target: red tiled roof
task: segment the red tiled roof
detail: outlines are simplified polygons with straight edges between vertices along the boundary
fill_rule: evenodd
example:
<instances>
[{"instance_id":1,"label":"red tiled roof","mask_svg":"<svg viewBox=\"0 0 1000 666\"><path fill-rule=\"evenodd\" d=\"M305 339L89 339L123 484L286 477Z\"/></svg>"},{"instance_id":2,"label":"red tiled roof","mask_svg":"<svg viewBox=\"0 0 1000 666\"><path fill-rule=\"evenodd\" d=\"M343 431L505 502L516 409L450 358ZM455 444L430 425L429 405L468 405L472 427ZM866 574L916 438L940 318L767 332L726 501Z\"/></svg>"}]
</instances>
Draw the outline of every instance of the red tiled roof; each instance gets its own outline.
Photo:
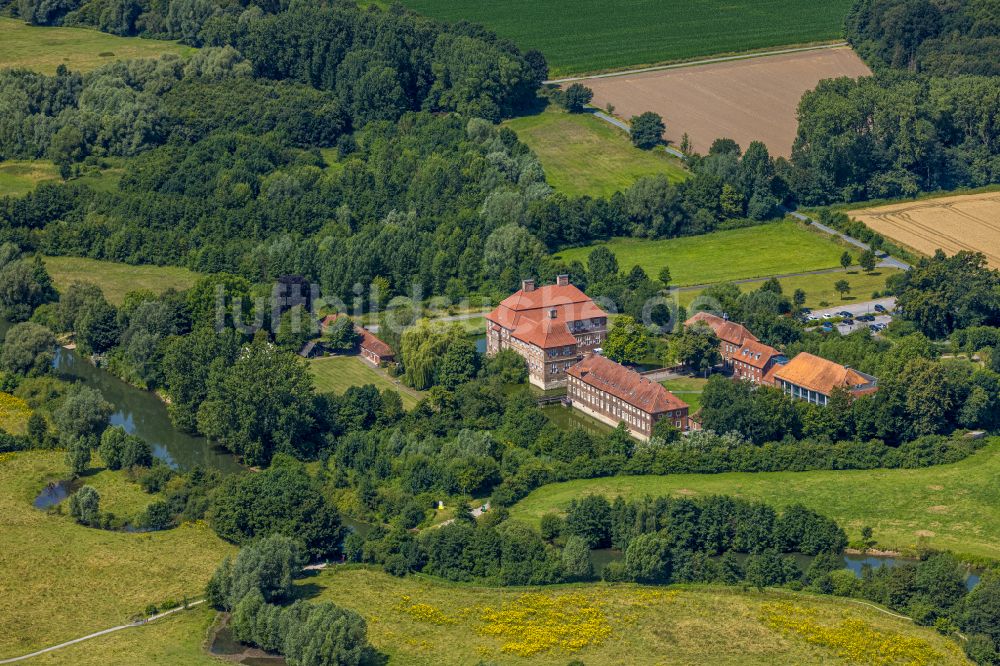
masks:
<instances>
[{"instance_id":1,"label":"red tiled roof","mask_svg":"<svg viewBox=\"0 0 1000 666\"><path fill-rule=\"evenodd\" d=\"M499 306L486 316L493 326L499 326L512 331L511 336L544 349L560 346L575 345L577 341L568 328L568 322L607 317L606 313L594 304L592 300L577 287L568 284L542 286L528 291L520 290L502 301ZM550 316L554 309L556 317Z\"/></svg>"},{"instance_id":2,"label":"red tiled roof","mask_svg":"<svg viewBox=\"0 0 1000 666\"><path fill-rule=\"evenodd\" d=\"M368 330L356 324L355 323L354 329L361 338L359 345L363 349L367 350L381 357L392 357L394 353L391 347ZM340 313L337 313L328 315L322 319L320 323L321 331L325 332L327 328L335 322L340 316L347 316Z\"/></svg>"},{"instance_id":3,"label":"red tiled roof","mask_svg":"<svg viewBox=\"0 0 1000 666\"><path fill-rule=\"evenodd\" d=\"M746 340L737 352L734 353L733 359L737 360L759 369L764 368L772 358L782 355L779 351L770 346L755 340Z\"/></svg>"},{"instance_id":4,"label":"red tiled roof","mask_svg":"<svg viewBox=\"0 0 1000 666\"><path fill-rule=\"evenodd\" d=\"M746 340L758 341L758 338L742 325L722 318L702 310L689 318L685 323L686 327L701 322L707 324L715 333L720 340L737 346L742 346Z\"/></svg>"},{"instance_id":5,"label":"red tiled roof","mask_svg":"<svg viewBox=\"0 0 1000 666\"><path fill-rule=\"evenodd\" d=\"M777 380L783 380L792 384L829 396L835 387L842 387L850 390L867 389L875 382L874 378L842 365L806 352L801 352L786 364L778 367L773 376Z\"/></svg>"},{"instance_id":6,"label":"red tiled roof","mask_svg":"<svg viewBox=\"0 0 1000 666\"><path fill-rule=\"evenodd\" d=\"M631 405L651 414L687 408L689 406L657 382L652 381L636 372L595 353L567 369L567 374L577 378L598 390L606 392L621 399Z\"/></svg>"},{"instance_id":7,"label":"red tiled roof","mask_svg":"<svg viewBox=\"0 0 1000 666\"><path fill-rule=\"evenodd\" d=\"M548 316L548 311L554 308L558 310L563 321L572 321L607 316L587 295L573 285L547 285L528 291L520 290L502 301L486 318L508 329L516 329L525 319L539 321Z\"/></svg>"}]
</instances>

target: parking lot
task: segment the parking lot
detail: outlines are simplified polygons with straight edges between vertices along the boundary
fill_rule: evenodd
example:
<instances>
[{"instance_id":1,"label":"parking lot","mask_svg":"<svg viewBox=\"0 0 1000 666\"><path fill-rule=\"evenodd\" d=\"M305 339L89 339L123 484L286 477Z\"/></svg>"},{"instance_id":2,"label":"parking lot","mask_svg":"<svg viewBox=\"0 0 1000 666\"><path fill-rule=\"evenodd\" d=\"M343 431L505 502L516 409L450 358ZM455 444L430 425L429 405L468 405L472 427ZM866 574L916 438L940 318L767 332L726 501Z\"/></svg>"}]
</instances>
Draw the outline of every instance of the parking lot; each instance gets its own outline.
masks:
<instances>
[{"instance_id":1,"label":"parking lot","mask_svg":"<svg viewBox=\"0 0 1000 666\"><path fill-rule=\"evenodd\" d=\"M885 327L892 321L891 311L895 308L895 297L878 299L816 310L810 313L810 323L817 327L822 326L824 321L831 321L840 317L841 321L831 325L841 334L845 335L860 328L871 330L871 326Z\"/></svg>"}]
</instances>

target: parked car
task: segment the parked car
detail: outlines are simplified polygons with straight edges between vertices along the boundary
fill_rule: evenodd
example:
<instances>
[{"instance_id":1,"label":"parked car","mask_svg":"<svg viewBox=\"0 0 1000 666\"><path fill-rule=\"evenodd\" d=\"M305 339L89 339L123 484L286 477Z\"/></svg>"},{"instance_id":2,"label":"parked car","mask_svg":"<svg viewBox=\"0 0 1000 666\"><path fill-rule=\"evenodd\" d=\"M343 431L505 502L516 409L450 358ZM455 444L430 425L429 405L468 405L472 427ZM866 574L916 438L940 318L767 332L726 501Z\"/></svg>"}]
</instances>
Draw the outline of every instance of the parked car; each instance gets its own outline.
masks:
<instances>
[{"instance_id":1,"label":"parked car","mask_svg":"<svg viewBox=\"0 0 1000 666\"><path fill-rule=\"evenodd\" d=\"M833 324L829 322L825 322L820 329L824 332L832 332L833 328Z\"/></svg>"},{"instance_id":2,"label":"parked car","mask_svg":"<svg viewBox=\"0 0 1000 666\"><path fill-rule=\"evenodd\" d=\"M847 318L849 319L843 319L842 324L849 326L853 326L855 323L854 319Z\"/></svg>"},{"instance_id":3,"label":"parked car","mask_svg":"<svg viewBox=\"0 0 1000 666\"><path fill-rule=\"evenodd\" d=\"M846 318L851 318L854 314L848 311L842 311L838 313L836 313L840 316Z\"/></svg>"},{"instance_id":4,"label":"parked car","mask_svg":"<svg viewBox=\"0 0 1000 666\"><path fill-rule=\"evenodd\" d=\"M803 307L802 309L801 307L800 313L804 315L808 315L812 312L810 308Z\"/></svg>"},{"instance_id":5,"label":"parked car","mask_svg":"<svg viewBox=\"0 0 1000 666\"><path fill-rule=\"evenodd\" d=\"M876 318L872 315L861 315L855 318L859 321L869 322L873 322Z\"/></svg>"},{"instance_id":6,"label":"parked car","mask_svg":"<svg viewBox=\"0 0 1000 666\"><path fill-rule=\"evenodd\" d=\"M879 324L870 324L869 327L871 331L875 332L879 332L881 329Z\"/></svg>"},{"instance_id":7,"label":"parked car","mask_svg":"<svg viewBox=\"0 0 1000 666\"><path fill-rule=\"evenodd\" d=\"M884 306L880 304L876 304L875 306L874 304L874 310L877 312L883 313L887 311L885 307Z\"/></svg>"}]
</instances>

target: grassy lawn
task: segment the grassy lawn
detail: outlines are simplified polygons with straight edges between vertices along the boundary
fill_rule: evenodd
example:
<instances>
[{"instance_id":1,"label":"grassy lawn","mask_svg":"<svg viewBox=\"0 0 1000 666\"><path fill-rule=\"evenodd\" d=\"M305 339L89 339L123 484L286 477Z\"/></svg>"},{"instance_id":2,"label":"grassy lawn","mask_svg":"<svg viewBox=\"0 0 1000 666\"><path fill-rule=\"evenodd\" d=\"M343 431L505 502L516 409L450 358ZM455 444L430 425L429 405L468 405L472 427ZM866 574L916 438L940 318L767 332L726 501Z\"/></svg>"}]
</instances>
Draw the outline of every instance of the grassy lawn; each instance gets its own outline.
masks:
<instances>
[{"instance_id":1,"label":"grassy lawn","mask_svg":"<svg viewBox=\"0 0 1000 666\"><path fill-rule=\"evenodd\" d=\"M506 123L537 155L544 169L548 182L557 190L569 195L586 195L605 197L625 189L641 177L664 173L673 183L687 178L687 173L680 161L661 150L645 151L633 147L625 132L587 113L571 114L551 107L543 113L514 119Z\"/></svg>"},{"instance_id":2,"label":"grassy lawn","mask_svg":"<svg viewBox=\"0 0 1000 666\"><path fill-rule=\"evenodd\" d=\"M88 71L115 60L158 56L164 53L188 54L194 49L175 42L117 36L85 28L46 27L30 26L18 19L0 18L0 68L24 67L47 74L54 74L59 64L64 64L71 70Z\"/></svg>"},{"instance_id":3,"label":"grassy lawn","mask_svg":"<svg viewBox=\"0 0 1000 666\"><path fill-rule=\"evenodd\" d=\"M809 230L790 219L756 226L701 235L659 240L616 238L603 244L615 253L621 270L626 271L637 264L655 279L662 267L669 266L674 284L678 286L715 283L724 281L817 270L838 266L844 247L828 237ZM597 244L590 246L566 249L555 256L567 262L578 260L586 264L589 254Z\"/></svg>"},{"instance_id":4,"label":"grassy lawn","mask_svg":"<svg viewBox=\"0 0 1000 666\"><path fill-rule=\"evenodd\" d=\"M105 666L109 664L135 664L171 666L182 664L186 666L217 666L226 663L210 655L203 646L216 614L213 610L202 604L186 612L177 613L154 623L133 628L103 636L31 659L30 663L43 665Z\"/></svg>"},{"instance_id":5,"label":"grassy lawn","mask_svg":"<svg viewBox=\"0 0 1000 666\"><path fill-rule=\"evenodd\" d=\"M858 633L880 632L882 638L898 645L904 637L936 655L935 663L965 663L956 644L929 629L841 599L775 590L745 593L737 589L714 586L654 587L625 584L590 583L532 588L491 588L446 582L424 576L393 577L370 569L348 566L329 568L303 581L307 595L319 600L331 601L361 613L367 619L369 641L393 663L432 666L466 665L480 662L563 666L575 658L587 664L843 664L838 648L774 627L775 615L795 615L847 636L846 619L860 620L864 626ZM582 649L561 649L559 641L581 641Z\"/></svg>"},{"instance_id":6,"label":"grassy lawn","mask_svg":"<svg viewBox=\"0 0 1000 666\"><path fill-rule=\"evenodd\" d=\"M524 49L539 49L547 58L551 76L627 67L732 52L740 52L782 45L841 39L843 21L852 3L847 0L818 4L781 0L761 0L757 2L727 2L723 0L626 0L610 3L593 0L508 0L500 4L481 0L404 0L405 5L423 14L449 21L464 19L481 24L512 40Z\"/></svg>"},{"instance_id":7,"label":"grassy lawn","mask_svg":"<svg viewBox=\"0 0 1000 666\"><path fill-rule=\"evenodd\" d=\"M879 268L869 274L857 269L784 278L779 279L784 294L791 296L797 288L806 291L806 306L812 308L835 306L870 299L873 292L884 290L886 279L900 270L893 268ZM679 303L687 308L702 292L698 290L678 291ZM765 280L757 280L738 284L739 289L744 292L752 291L759 288ZM834 289L834 284L841 279L847 280L851 287L851 291L842 295ZM825 302L827 306L820 305Z\"/></svg>"},{"instance_id":8,"label":"grassy lawn","mask_svg":"<svg viewBox=\"0 0 1000 666\"><path fill-rule=\"evenodd\" d=\"M104 531L81 526L65 515L52 515L32 507L32 500L47 482L65 477L67 471L63 451L34 451L0 455L0 532L3 536L3 546L0 550L0 615L5 629L0 633L0 657L13 656L128 621L151 603L199 597L219 561L235 549L218 539L205 524L188 525L168 531L138 534ZM120 487L121 495L109 494L110 506L135 506L136 498ZM107 493L120 482L102 481L98 482Z\"/></svg>"},{"instance_id":9,"label":"grassy lawn","mask_svg":"<svg viewBox=\"0 0 1000 666\"><path fill-rule=\"evenodd\" d=\"M314 384L318 392L341 394L352 386L375 385L380 391L388 388L399 392L405 409L410 409L416 405L423 396L420 392L405 386L392 379L383 371L377 370L356 356L331 356L309 360L309 367L314 379Z\"/></svg>"},{"instance_id":10,"label":"grassy lawn","mask_svg":"<svg viewBox=\"0 0 1000 666\"><path fill-rule=\"evenodd\" d=\"M159 294L169 288L183 290L192 287L201 275L182 267L146 265L134 265L76 257L61 256L44 258L45 264L58 290L63 290L76 281L88 281L96 284L101 288L109 302L120 305L127 293L138 290L149 290Z\"/></svg>"},{"instance_id":11,"label":"grassy lawn","mask_svg":"<svg viewBox=\"0 0 1000 666\"><path fill-rule=\"evenodd\" d=\"M565 509L571 499L590 493L632 497L672 494L732 494L781 506L800 502L838 521L852 539L859 538L862 526L870 525L879 544L884 547L904 549L914 547L922 537L929 546L975 556L1000 558L1000 489L996 482L1000 471L1000 439L994 438L990 445L960 463L908 470L860 470L759 473L689 474L656 476L619 477L551 484L533 492L511 509L511 516L537 524L546 512Z\"/></svg>"},{"instance_id":12,"label":"grassy lawn","mask_svg":"<svg viewBox=\"0 0 1000 666\"><path fill-rule=\"evenodd\" d=\"M689 414L693 414L701 407L701 395L705 386L707 379L696 377L685 377L683 378L667 380L660 383L666 388L689 405Z\"/></svg>"},{"instance_id":13,"label":"grassy lawn","mask_svg":"<svg viewBox=\"0 0 1000 666\"><path fill-rule=\"evenodd\" d=\"M39 182L59 179L58 170L52 162L44 160L13 160L0 162L0 197L7 196L20 196L33 190ZM2 23L0 23L0 32L2 32Z\"/></svg>"}]
</instances>

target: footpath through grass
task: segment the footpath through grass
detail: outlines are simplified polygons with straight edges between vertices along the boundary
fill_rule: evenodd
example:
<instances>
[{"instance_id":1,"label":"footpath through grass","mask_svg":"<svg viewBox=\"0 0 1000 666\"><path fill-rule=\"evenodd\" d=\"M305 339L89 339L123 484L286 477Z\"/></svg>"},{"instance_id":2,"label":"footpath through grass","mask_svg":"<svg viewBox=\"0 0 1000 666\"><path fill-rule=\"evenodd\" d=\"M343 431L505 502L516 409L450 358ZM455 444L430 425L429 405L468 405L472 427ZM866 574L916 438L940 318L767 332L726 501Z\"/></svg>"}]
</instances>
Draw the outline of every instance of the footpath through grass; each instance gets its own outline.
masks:
<instances>
[{"instance_id":1,"label":"footpath through grass","mask_svg":"<svg viewBox=\"0 0 1000 666\"><path fill-rule=\"evenodd\" d=\"M965 662L956 644L932 630L841 599L773 590L745 593L736 588L716 586L655 587L626 584L591 583L528 588L493 588L451 583L424 576L393 577L379 571L353 566L337 566L302 581L304 594L315 600L331 601L361 613L368 622L369 640L393 663L430 666L466 665L486 661L511 665L531 664L561 666L576 658L587 664L631 664L637 666L663 664L665 654L670 664L850 664L840 656L855 640L874 639L863 656L876 663L875 645L890 643L907 652L909 658L934 657L934 663L957 664ZM800 622L798 631L781 630L778 623L793 616ZM817 628L823 630L823 639L816 639Z\"/></svg>"},{"instance_id":2,"label":"footpath through grass","mask_svg":"<svg viewBox=\"0 0 1000 666\"><path fill-rule=\"evenodd\" d=\"M102 290L108 301L114 304L120 304L128 292L139 290L149 290L158 294L170 288L182 290L192 287L201 275L185 268L172 266L135 265L77 257L63 256L44 257L45 264L57 289L63 291L76 281L85 281L97 284Z\"/></svg>"},{"instance_id":3,"label":"footpath through grass","mask_svg":"<svg viewBox=\"0 0 1000 666\"><path fill-rule=\"evenodd\" d=\"M862 526L872 526L879 546L892 549L913 548L920 542L932 547L979 557L1000 558L1000 484L1000 439L994 438L987 447L959 463L916 469L847 470L761 473L684 474L657 476L624 476L551 484L535 490L511 509L511 516L537 525L545 513L565 510L571 500L590 493L635 498L644 496L729 494L766 502L778 507L801 503L834 519L846 530L851 539L859 539Z\"/></svg>"},{"instance_id":4,"label":"footpath through grass","mask_svg":"<svg viewBox=\"0 0 1000 666\"><path fill-rule=\"evenodd\" d=\"M665 265L670 268L673 285L680 286L703 284L817 270L836 267L845 248L828 236L807 229L801 224L789 219L745 228L715 232L703 235L657 240L618 238L602 243L560 251L555 256L567 262L578 260L586 264L589 254L598 244L602 244L615 253L621 271L627 271L637 264L654 279Z\"/></svg>"},{"instance_id":5,"label":"footpath through grass","mask_svg":"<svg viewBox=\"0 0 1000 666\"><path fill-rule=\"evenodd\" d=\"M165 53L188 54L194 49L175 42L129 37L121 37L85 28L49 27L30 26L20 19L0 18L0 68L26 68L46 74L54 74L59 64L65 64L70 70L87 72L115 60L158 56Z\"/></svg>"},{"instance_id":6,"label":"footpath through grass","mask_svg":"<svg viewBox=\"0 0 1000 666\"><path fill-rule=\"evenodd\" d=\"M63 451L32 451L0 455L0 624L0 658L15 656L129 621L149 604L198 598L218 563L235 549L218 538L206 524L188 525L162 532L134 533L103 531L78 525L67 515L53 515L32 507L32 501L47 482L64 478L67 472ZM121 487L122 479L103 479L97 484L109 493L108 509L139 508L135 494ZM100 663L125 663L113 658Z\"/></svg>"},{"instance_id":7,"label":"footpath through grass","mask_svg":"<svg viewBox=\"0 0 1000 666\"><path fill-rule=\"evenodd\" d=\"M467 20L481 24L514 41L523 49L538 49L546 56L552 77L686 59L723 53L742 52L786 45L841 39L843 22L852 2L848 0L814 3L791 0L759 0L755 2L728 2L724 0L620 0L613 2L598 0L507 0L499 3L486 0L402 0L405 5L423 14L447 21Z\"/></svg>"},{"instance_id":8,"label":"footpath through grass","mask_svg":"<svg viewBox=\"0 0 1000 666\"><path fill-rule=\"evenodd\" d=\"M422 397L421 393L390 379L384 371L373 368L357 356L332 356L310 359L309 366L317 392L341 394L351 387L372 384L380 391L391 388L400 394L404 408L410 409L416 405Z\"/></svg>"},{"instance_id":9,"label":"footpath through grass","mask_svg":"<svg viewBox=\"0 0 1000 666\"><path fill-rule=\"evenodd\" d=\"M548 182L557 190L571 196L584 195L607 197L617 191L623 191L641 177L659 174L665 174L672 183L686 178L688 174L678 159L670 156L663 150L645 151L634 147L625 132L588 113L571 114L551 107L540 114L516 118L505 123L535 152L542 164Z\"/></svg>"}]
</instances>

